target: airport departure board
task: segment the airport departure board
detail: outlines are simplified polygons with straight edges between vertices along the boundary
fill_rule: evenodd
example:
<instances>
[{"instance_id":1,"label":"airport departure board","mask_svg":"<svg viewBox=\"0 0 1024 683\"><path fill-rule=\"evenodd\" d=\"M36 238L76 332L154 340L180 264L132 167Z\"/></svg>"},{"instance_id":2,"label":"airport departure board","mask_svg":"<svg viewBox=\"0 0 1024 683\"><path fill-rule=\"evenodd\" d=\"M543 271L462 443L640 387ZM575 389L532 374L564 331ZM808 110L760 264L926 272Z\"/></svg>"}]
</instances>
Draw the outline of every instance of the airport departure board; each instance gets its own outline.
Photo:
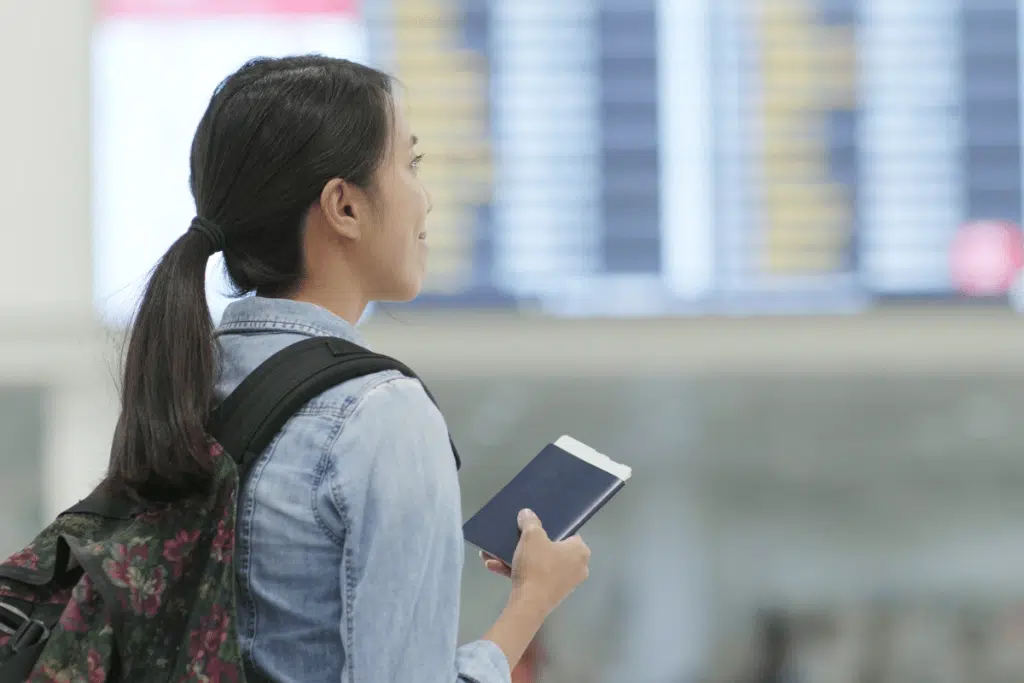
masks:
<instances>
[{"instance_id":1,"label":"airport departure board","mask_svg":"<svg viewBox=\"0 0 1024 683\"><path fill-rule=\"evenodd\" d=\"M107 0L97 27L95 65L97 304L102 316L124 318L150 265L192 216L187 189L188 140L215 82L250 55L316 51L364 60L393 72L403 82L413 125L426 153L422 174L433 196L431 276L417 307L524 308L559 316L822 313L854 312L903 299L1016 302L1021 262L1021 33L1018 0L374 0ZM155 222L139 226L134 187L155 177L170 191L168 210ZM226 291L211 277L211 294Z\"/></svg>"}]
</instances>

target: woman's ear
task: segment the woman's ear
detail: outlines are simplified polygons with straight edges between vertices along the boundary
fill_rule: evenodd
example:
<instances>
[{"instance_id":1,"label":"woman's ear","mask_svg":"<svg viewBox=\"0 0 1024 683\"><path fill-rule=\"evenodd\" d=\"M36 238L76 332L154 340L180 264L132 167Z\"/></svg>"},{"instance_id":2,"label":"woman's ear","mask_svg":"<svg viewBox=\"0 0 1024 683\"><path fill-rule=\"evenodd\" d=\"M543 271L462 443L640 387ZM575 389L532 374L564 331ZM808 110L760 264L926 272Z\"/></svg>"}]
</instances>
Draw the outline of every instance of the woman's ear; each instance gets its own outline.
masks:
<instances>
[{"instance_id":1,"label":"woman's ear","mask_svg":"<svg viewBox=\"0 0 1024 683\"><path fill-rule=\"evenodd\" d=\"M319 202L320 210L329 229L345 239L354 240L360 239L362 235L363 220L367 214L366 193L361 189L341 179L336 178L329 181L322 190Z\"/></svg>"}]
</instances>

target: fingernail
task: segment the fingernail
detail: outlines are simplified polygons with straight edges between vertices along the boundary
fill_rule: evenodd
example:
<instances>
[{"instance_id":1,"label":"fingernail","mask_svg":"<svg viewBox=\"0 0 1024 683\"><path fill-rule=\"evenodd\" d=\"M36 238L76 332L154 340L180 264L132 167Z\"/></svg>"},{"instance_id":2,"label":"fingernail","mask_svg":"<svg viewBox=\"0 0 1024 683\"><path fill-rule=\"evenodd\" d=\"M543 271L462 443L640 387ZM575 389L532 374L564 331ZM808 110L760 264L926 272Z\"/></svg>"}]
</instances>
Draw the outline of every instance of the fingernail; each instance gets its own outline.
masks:
<instances>
[{"instance_id":1,"label":"fingernail","mask_svg":"<svg viewBox=\"0 0 1024 683\"><path fill-rule=\"evenodd\" d=\"M535 516L532 510L528 509L524 509L519 512L518 518L520 522L529 520Z\"/></svg>"}]
</instances>

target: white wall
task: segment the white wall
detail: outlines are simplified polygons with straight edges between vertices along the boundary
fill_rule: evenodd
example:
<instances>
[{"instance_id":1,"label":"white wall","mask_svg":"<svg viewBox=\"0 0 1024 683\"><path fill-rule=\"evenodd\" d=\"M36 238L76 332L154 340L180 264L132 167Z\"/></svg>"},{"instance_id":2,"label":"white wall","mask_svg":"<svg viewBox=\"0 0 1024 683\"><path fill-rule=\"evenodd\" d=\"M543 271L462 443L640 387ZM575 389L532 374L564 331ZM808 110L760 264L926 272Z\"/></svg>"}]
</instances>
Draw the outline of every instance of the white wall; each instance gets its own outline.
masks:
<instances>
[{"instance_id":1,"label":"white wall","mask_svg":"<svg viewBox=\"0 0 1024 683\"><path fill-rule=\"evenodd\" d=\"M77 496L105 457L112 420L111 403L105 396L102 336L92 317L91 293L89 45L93 5L83 0L48 2L0 0L0 62L6 66L0 120L4 152L0 172L0 236L3 246L0 257L0 381L40 383L51 388L49 411L52 422L46 438L45 470L52 485L44 487L45 512L52 513Z\"/></svg>"},{"instance_id":2,"label":"white wall","mask_svg":"<svg viewBox=\"0 0 1024 683\"><path fill-rule=\"evenodd\" d=\"M0 63L4 64L4 96L0 112L0 129L3 133L4 160L0 167L0 200L4 248L0 253L0 319L33 327L52 317L81 321L90 311L90 215L89 110L89 35L93 3L81 0L53 2L2 0L0 4Z\"/></svg>"}]
</instances>

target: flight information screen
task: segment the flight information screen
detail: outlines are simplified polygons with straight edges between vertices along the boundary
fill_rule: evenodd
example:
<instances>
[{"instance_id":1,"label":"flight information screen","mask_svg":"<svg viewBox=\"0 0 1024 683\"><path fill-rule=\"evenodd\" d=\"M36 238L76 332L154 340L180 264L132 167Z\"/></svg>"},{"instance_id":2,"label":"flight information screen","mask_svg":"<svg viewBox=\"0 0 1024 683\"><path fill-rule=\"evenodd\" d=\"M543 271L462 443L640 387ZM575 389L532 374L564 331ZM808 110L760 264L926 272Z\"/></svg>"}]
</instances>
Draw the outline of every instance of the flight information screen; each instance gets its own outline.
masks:
<instances>
[{"instance_id":1,"label":"flight information screen","mask_svg":"<svg viewBox=\"0 0 1024 683\"><path fill-rule=\"evenodd\" d=\"M215 83L249 56L294 52L323 52L367 61L399 76L426 157L421 175L433 195L431 273L417 307L522 308L569 316L816 313L857 311L895 299L1016 302L1024 251L1021 242L1020 12L1017 0L522 0L387 0L359 5L353 0L108 0L98 26L95 57L97 306L105 318L122 318L130 311L145 273L173 237L186 228L193 211L186 187L189 139ZM169 202L153 212L153 187L166 191ZM213 268L210 295L226 291Z\"/></svg>"}]
</instances>

